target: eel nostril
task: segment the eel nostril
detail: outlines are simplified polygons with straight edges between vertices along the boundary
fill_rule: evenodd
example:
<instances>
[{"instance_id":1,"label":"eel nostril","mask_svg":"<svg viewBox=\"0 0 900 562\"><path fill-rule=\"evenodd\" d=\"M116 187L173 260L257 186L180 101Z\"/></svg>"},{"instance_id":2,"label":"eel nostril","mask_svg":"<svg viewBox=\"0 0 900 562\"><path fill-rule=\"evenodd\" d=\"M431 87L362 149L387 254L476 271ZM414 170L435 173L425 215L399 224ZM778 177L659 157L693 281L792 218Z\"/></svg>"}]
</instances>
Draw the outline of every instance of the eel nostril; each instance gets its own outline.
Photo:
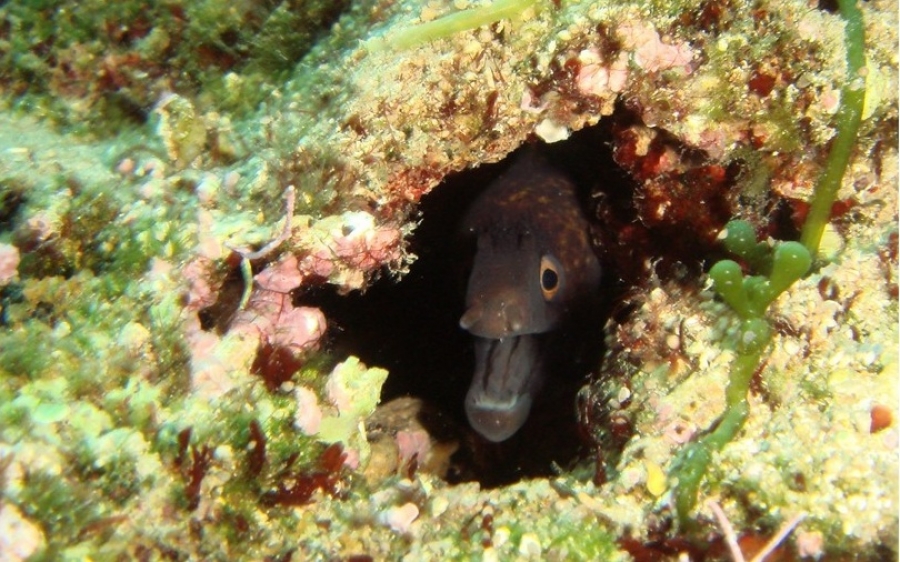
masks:
<instances>
[{"instance_id":1,"label":"eel nostril","mask_svg":"<svg viewBox=\"0 0 900 562\"><path fill-rule=\"evenodd\" d=\"M468 330L474 326L479 321L483 315L484 311L483 307L479 305L474 305L467 310L460 319L459 324L461 328Z\"/></svg>"}]
</instances>

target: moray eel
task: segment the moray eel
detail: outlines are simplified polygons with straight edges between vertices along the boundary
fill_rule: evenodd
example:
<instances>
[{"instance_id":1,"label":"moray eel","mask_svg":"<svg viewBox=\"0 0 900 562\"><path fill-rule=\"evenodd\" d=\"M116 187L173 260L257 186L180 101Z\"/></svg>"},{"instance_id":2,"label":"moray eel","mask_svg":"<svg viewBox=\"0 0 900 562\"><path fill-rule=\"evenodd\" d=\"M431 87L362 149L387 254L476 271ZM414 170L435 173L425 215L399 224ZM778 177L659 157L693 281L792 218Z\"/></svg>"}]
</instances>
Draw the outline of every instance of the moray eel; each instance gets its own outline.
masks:
<instances>
[{"instance_id":1,"label":"moray eel","mask_svg":"<svg viewBox=\"0 0 900 562\"><path fill-rule=\"evenodd\" d=\"M475 237L477 245L467 286L465 311L458 323L474 337L476 362L473 378L465 400L466 413L472 428L491 442L501 442L515 434L526 421L536 396L544 382L547 334L556 330L579 304L593 300L600 282L601 266L591 246L588 222L583 213L572 181L528 152L477 198L465 215L462 225L464 233Z\"/></svg>"}]
</instances>

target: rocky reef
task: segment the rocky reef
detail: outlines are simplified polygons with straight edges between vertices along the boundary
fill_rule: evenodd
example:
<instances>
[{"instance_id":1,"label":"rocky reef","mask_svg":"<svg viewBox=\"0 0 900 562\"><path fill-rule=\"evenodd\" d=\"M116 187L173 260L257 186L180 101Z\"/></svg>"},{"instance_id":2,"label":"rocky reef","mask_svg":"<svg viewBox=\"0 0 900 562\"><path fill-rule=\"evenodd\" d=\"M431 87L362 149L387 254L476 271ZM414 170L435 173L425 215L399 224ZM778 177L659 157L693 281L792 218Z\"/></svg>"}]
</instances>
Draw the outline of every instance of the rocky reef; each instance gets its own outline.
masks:
<instances>
[{"instance_id":1,"label":"rocky reef","mask_svg":"<svg viewBox=\"0 0 900 562\"><path fill-rule=\"evenodd\" d=\"M898 73L897 4L880 0L860 3L866 40L864 73L848 77L845 20L830 2L707 0L703 2L471 0L219 2L57 2L0 5L0 559L249 559L298 560L464 559L705 560L756 552L787 523L797 526L778 547L788 559L896 558L898 551ZM412 248L421 200L459 172L499 161L527 141L563 145L588 130L578 149L610 154L622 183L590 185L595 243L609 270L612 303L604 340L585 344L607 350L574 403L585 453L555 475L493 488L446 482L447 457L457 447L418 423L416 401L378 404L388 372L330 344L328 311L303 300L304 291L330 286L340 296L400 280L417 261ZM710 287L705 270L724 254L719 234L732 217L746 220L764 242L798 237L830 152L845 83L865 83L861 127L813 270L774 300L766 314L773 334L750 383L747 420L733 440L714 453L686 521L674 514L678 453L710 429L726 407L726 387L738 348L739 318Z\"/></svg>"}]
</instances>

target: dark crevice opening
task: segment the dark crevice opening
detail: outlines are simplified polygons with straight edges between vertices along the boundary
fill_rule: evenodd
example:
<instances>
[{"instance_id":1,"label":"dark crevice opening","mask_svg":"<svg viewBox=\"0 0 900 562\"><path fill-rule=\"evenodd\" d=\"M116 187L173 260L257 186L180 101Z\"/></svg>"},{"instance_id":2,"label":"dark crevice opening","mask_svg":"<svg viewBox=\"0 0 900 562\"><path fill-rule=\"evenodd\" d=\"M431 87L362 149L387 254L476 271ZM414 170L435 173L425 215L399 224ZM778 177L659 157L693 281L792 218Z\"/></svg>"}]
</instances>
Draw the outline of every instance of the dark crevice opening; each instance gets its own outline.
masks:
<instances>
[{"instance_id":1,"label":"dark crevice opening","mask_svg":"<svg viewBox=\"0 0 900 562\"><path fill-rule=\"evenodd\" d=\"M558 372L550 372L553 382L545 386L525 426L505 443L489 443L470 430L462 407L475 364L471 336L457 325L462 314L468 263L475 250L461 238L458 225L472 201L526 151L533 151L574 180L584 203L585 214L594 221L598 200L628 198L634 192L627 175L613 163L609 123L581 130L564 142L547 145L534 140L499 163L482 166L450 176L420 202L421 222L411 240L411 250L419 257L399 283L387 277L376 281L366 292L341 295L327 286L304 288L295 295L295 304L320 307L330 321L329 343L338 355L354 354L367 364L385 367L390 373L382 392L382 403L407 394L421 398L451 419L460 442L448 481L478 481L484 486L501 486L524 478L549 476L560 468L570 468L578 459L592 457L576 417L576 393L589 376L598 374L603 342L602 326L615 298L629 282L606 267L599 307L574 318L554 336L557 353L550 359Z\"/></svg>"},{"instance_id":2,"label":"dark crevice opening","mask_svg":"<svg viewBox=\"0 0 900 562\"><path fill-rule=\"evenodd\" d=\"M419 202L420 224L410 240L410 249L419 257L400 282L386 274L365 292L342 295L326 284L305 285L292 293L293 305L319 307L328 319L328 357L359 356L367 365L385 367L390 374L382 391L382 404L402 396L413 396L426 402L417 419L438 441L454 440L460 444L446 477L449 482L477 481L488 488L596 463L594 477L599 483L612 469L633 432L630 421L609 410L602 386L595 383L619 379L627 387L628 370L614 360L601 369L605 323L625 324L652 288L673 281L688 291L699 290L702 271L723 253L715 236L732 216L740 190L734 189L750 165L737 159L727 163L711 161L705 153L686 146L665 130L648 128L624 102L608 117L550 146L534 139L502 161L452 175ZM459 326L474 243L461 236L460 221L475 198L527 151L569 176L577 186L604 271L597 305L573 316L551 336L555 351L548 361L552 369L525 425L511 439L498 444L488 442L468 427L463 404L474 370L473 338ZM205 329L226 330L244 288L235 261L218 303L200 314ZM296 373L297 364L264 347L254 367L273 390ZM787 229L780 223L777 197L742 203L743 212L756 217L761 233ZM639 348L652 347L654 334L631 342ZM589 392L578 394L589 383Z\"/></svg>"}]
</instances>

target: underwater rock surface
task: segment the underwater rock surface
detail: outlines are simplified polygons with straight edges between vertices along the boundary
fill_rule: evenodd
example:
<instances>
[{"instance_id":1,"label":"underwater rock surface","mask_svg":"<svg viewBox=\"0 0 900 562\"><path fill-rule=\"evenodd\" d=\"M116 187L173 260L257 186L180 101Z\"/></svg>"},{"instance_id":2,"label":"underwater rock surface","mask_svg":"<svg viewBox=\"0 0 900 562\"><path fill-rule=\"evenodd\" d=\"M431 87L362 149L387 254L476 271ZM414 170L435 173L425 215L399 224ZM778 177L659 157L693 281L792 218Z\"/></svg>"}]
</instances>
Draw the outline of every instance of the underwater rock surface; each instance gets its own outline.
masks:
<instances>
[{"instance_id":1,"label":"underwater rock surface","mask_svg":"<svg viewBox=\"0 0 900 562\"><path fill-rule=\"evenodd\" d=\"M749 7L732 2L499 2L508 9L469 29L420 37L413 26L489 2L369 2L281 2L270 12L201 10L175 2L143 12L143 3L121 2L117 12L58 2L52 29L35 13L12 3L0 7L0 531L2 559L164 558L187 559L625 559L685 552L695 560L725 556L722 545L707 546L706 533L721 534L705 499L719 504L747 546L767 539L795 514L806 516L785 544L799 558L897 558L898 520L897 4L878 0L861 4L867 36L864 120L818 267L778 299L770 312L776 331L749 398L750 417L735 441L716 454L692 517L700 530L672 529L670 467L679 449L720 415L734 347L735 315L704 288L702 265L715 257L715 238L729 215L744 217L775 238L795 233L826 158L846 73L843 22L839 15L796 0L768 0ZM500 159L529 139L557 142L605 118L612 119L615 160L636 184L633 221L599 237L629 284L607 328L607 354L580 395L579 414L594 451L559 475L484 491L475 482L453 486L408 462L430 446L418 427L391 433L401 460L366 474L368 424L386 373L327 348L327 316L291 296L306 287L329 283L345 293L366 288L376 276L402 276L416 257L408 250L419 200L451 173ZM317 14L303 31L291 30L302 14Z\"/></svg>"}]
</instances>

